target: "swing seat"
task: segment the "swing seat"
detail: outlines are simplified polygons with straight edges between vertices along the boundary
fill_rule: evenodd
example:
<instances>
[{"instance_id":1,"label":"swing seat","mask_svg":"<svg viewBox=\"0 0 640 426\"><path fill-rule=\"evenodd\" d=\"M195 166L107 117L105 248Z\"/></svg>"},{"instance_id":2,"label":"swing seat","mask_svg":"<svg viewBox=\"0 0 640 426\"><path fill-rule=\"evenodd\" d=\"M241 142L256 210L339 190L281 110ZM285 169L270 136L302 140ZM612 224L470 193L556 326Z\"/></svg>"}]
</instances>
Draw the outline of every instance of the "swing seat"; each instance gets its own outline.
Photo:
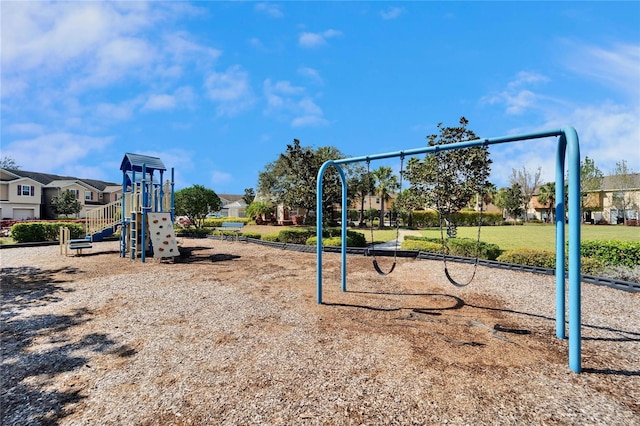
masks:
<instances>
[{"instance_id":1,"label":"swing seat","mask_svg":"<svg viewBox=\"0 0 640 426\"><path fill-rule=\"evenodd\" d=\"M396 262L394 261L389 271L385 273L380 267L377 261L378 260L373 260L373 264L374 268L380 275L385 276L391 274L395 268L396 264Z\"/></svg>"}]
</instances>

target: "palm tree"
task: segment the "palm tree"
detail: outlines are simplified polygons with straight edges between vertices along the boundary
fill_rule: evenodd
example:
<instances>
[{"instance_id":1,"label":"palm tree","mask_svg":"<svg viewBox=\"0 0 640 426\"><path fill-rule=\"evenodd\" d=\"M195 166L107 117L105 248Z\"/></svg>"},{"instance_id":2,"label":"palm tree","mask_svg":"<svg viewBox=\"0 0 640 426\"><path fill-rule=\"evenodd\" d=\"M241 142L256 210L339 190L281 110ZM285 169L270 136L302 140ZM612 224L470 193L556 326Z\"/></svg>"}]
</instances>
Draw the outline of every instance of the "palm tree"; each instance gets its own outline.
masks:
<instances>
[{"instance_id":1,"label":"palm tree","mask_svg":"<svg viewBox=\"0 0 640 426\"><path fill-rule=\"evenodd\" d=\"M555 200L555 182L549 182L540 187L538 194L538 200L540 204L544 205L549 204L548 209L550 219L552 223L554 222Z\"/></svg>"},{"instance_id":2,"label":"palm tree","mask_svg":"<svg viewBox=\"0 0 640 426\"><path fill-rule=\"evenodd\" d=\"M379 168L373 171L376 181L375 191L376 195L380 197L381 206L379 228L382 229L384 225L384 203L389 200L391 192L397 191L400 187L397 177L393 173L391 167L385 166L380 166Z\"/></svg>"}]
</instances>

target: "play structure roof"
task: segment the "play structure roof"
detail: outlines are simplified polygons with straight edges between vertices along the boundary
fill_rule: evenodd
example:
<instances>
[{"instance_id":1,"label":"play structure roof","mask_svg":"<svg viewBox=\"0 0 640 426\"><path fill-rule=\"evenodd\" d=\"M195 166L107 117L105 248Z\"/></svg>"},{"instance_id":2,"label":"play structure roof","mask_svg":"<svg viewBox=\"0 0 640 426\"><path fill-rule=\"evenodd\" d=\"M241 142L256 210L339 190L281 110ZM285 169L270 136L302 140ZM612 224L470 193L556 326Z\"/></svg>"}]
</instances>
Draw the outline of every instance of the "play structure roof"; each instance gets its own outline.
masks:
<instances>
[{"instance_id":1,"label":"play structure roof","mask_svg":"<svg viewBox=\"0 0 640 426\"><path fill-rule=\"evenodd\" d=\"M146 171L149 172L156 170L166 171L167 170L165 166L162 161L158 158L139 154L130 153L126 153L122 161L120 169L122 171L132 171L141 172L144 164L146 167Z\"/></svg>"}]
</instances>

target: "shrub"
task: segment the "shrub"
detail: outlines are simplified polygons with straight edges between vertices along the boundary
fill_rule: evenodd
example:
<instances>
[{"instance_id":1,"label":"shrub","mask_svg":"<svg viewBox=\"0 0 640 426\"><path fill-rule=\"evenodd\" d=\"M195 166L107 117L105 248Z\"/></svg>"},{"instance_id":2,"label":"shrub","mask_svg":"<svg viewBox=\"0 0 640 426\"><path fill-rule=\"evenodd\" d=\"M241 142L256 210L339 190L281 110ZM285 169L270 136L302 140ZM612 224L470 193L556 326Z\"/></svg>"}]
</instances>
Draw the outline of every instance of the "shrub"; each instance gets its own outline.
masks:
<instances>
[{"instance_id":1,"label":"shrub","mask_svg":"<svg viewBox=\"0 0 640 426\"><path fill-rule=\"evenodd\" d=\"M306 240L316 234L316 230L312 228L303 228L299 229L286 229L279 232L278 236L278 240L283 243L300 244L305 244Z\"/></svg>"},{"instance_id":2,"label":"shrub","mask_svg":"<svg viewBox=\"0 0 640 426\"><path fill-rule=\"evenodd\" d=\"M551 268L555 268L556 260L555 253L550 251L524 248L510 250L497 257L497 261L537 267ZM600 260L591 258L581 257L581 273L585 274L596 275L602 270L603 264ZM565 268L568 268L568 262L565 258Z\"/></svg>"},{"instance_id":3,"label":"shrub","mask_svg":"<svg viewBox=\"0 0 640 426\"><path fill-rule=\"evenodd\" d=\"M603 276L612 278L636 283L640 282L640 265L632 267L620 266L610 266L603 268L602 275Z\"/></svg>"},{"instance_id":4,"label":"shrub","mask_svg":"<svg viewBox=\"0 0 640 426\"><path fill-rule=\"evenodd\" d=\"M414 250L433 253L442 253L442 244L439 242L434 242L430 241L409 239L406 236L405 239L401 244L401 250Z\"/></svg>"},{"instance_id":5,"label":"shrub","mask_svg":"<svg viewBox=\"0 0 640 426\"><path fill-rule=\"evenodd\" d=\"M59 239L60 227L68 227L70 231L70 238L75 239L84 238L85 234L84 225L81 223L59 222L29 222L25 223L16 223L11 228L10 235L17 243L30 242L55 241Z\"/></svg>"},{"instance_id":6,"label":"shrub","mask_svg":"<svg viewBox=\"0 0 640 426\"><path fill-rule=\"evenodd\" d=\"M279 234L264 234L266 235L262 235L261 240L271 242L279 242Z\"/></svg>"},{"instance_id":7,"label":"shrub","mask_svg":"<svg viewBox=\"0 0 640 426\"><path fill-rule=\"evenodd\" d=\"M441 253L441 249L442 243L440 238L434 238L415 236L405 236L404 242L401 244L402 249L426 251L430 252ZM477 240L466 238L450 238L445 240L447 248L447 253L457 256L472 257L476 257L476 250ZM496 244L486 243L481 241L477 247L478 253L478 257L483 259L494 260L503 252Z\"/></svg>"},{"instance_id":8,"label":"shrub","mask_svg":"<svg viewBox=\"0 0 640 426\"><path fill-rule=\"evenodd\" d=\"M604 264L612 266L623 266L632 267L640 265L640 241L617 241L589 240L581 242L581 255L585 257L598 259Z\"/></svg>"},{"instance_id":9,"label":"shrub","mask_svg":"<svg viewBox=\"0 0 640 426\"><path fill-rule=\"evenodd\" d=\"M555 253L550 251L525 248L521 248L519 249L509 250L497 257L497 260L501 262L513 263L515 264L532 266L536 267L555 268Z\"/></svg>"},{"instance_id":10,"label":"shrub","mask_svg":"<svg viewBox=\"0 0 640 426\"><path fill-rule=\"evenodd\" d=\"M495 260L501 254L502 250L495 244L486 243L484 242L466 238L451 238L446 240L446 244L448 245L449 251L452 255L467 257L476 257L476 251L479 258L491 260Z\"/></svg>"},{"instance_id":11,"label":"shrub","mask_svg":"<svg viewBox=\"0 0 640 426\"><path fill-rule=\"evenodd\" d=\"M261 239L261 234L256 232L245 232L247 233L242 233L241 235L247 238L257 239Z\"/></svg>"},{"instance_id":12,"label":"shrub","mask_svg":"<svg viewBox=\"0 0 640 426\"><path fill-rule=\"evenodd\" d=\"M323 246L328 246L337 247L341 246L342 241L341 237L337 236L333 237L322 238ZM354 241L350 235L347 235L347 247L360 247L357 241ZM317 245L317 237L315 236L307 239L305 243L307 245Z\"/></svg>"}]
</instances>

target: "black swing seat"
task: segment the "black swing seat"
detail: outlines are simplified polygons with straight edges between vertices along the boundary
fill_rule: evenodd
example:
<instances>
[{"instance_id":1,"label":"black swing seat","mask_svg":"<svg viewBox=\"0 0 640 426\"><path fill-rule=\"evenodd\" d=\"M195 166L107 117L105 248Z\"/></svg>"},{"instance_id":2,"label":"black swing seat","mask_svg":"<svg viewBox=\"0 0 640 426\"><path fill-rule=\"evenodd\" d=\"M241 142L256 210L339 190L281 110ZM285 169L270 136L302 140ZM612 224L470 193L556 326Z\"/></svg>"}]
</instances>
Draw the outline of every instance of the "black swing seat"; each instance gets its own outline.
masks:
<instances>
[{"instance_id":1,"label":"black swing seat","mask_svg":"<svg viewBox=\"0 0 640 426\"><path fill-rule=\"evenodd\" d=\"M385 273L380 267L377 261L378 260L373 260L373 264L374 268L378 274L383 275L383 276L391 274L395 268L396 264L396 262L394 261L389 271Z\"/></svg>"},{"instance_id":2,"label":"black swing seat","mask_svg":"<svg viewBox=\"0 0 640 426\"><path fill-rule=\"evenodd\" d=\"M453 279L449 273L448 269L445 266L444 271L446 277L451 284L457 287L465 287L470 284L473 279L475 272L471 279L467 283L461 284L463 283L459 283Z\"/></svg>"}]
</instances>

